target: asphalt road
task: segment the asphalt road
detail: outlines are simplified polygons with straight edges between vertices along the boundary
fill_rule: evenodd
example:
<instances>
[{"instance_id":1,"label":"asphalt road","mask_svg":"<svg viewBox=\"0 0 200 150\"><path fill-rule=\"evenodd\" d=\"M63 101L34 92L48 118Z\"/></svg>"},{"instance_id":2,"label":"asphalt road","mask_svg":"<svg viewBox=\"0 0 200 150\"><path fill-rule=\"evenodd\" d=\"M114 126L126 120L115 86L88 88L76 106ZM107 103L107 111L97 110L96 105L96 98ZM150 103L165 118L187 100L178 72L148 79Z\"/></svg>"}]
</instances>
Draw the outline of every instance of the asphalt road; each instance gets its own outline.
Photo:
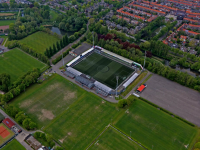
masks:
<instances>
[{"instance_id":1,"label":"asphalt road","mask_svg":"<svg viewBox=\"0 0 200 150\"><path fill-rule=\"evenodd\" d=\"M140 94L140 96L150 101L167 110L199 126L200 126L200 93L196 91L181 85L175 82L173 82L161 76L157 75L154 74L146 83L147 84L147 88Z\"/></svg>"}]
</instances>

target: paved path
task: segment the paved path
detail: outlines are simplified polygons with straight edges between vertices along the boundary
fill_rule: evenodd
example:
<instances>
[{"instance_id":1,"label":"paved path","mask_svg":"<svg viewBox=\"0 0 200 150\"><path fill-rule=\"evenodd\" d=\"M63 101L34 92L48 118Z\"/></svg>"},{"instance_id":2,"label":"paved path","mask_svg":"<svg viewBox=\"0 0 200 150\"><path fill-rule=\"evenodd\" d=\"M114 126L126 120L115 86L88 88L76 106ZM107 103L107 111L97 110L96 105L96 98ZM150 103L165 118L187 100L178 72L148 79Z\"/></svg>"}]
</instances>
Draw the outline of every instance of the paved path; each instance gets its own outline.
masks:
<instances>
[{"instance_id":1,"label":"paved path","mask_svg":"<svg viewBox=\"0 0 200 150\"><path fill-rule=\"evenodd\" d=\"M87 31L85 33L72 43L69 44L57 53L52 56L50 60L50 64L52 64L52 60L53 60L59 56L68 49L71 48L72 45L77 43L81 40L80 39L84 37L89 28L88 29L89 23L88 21L87 26Z\"/></svg>"},{"instance_id":2,"label":"paved path","mask_svg":"<svg viewBox=\"0 0 200 150\"><path fill-rule=\"evenodd\" d=\"M127 99L131 94L135 92L135 89L147 78L151 73L148 71L147 75L133 88L124 98L125 99Z\"/></svg>"}]
</instances>

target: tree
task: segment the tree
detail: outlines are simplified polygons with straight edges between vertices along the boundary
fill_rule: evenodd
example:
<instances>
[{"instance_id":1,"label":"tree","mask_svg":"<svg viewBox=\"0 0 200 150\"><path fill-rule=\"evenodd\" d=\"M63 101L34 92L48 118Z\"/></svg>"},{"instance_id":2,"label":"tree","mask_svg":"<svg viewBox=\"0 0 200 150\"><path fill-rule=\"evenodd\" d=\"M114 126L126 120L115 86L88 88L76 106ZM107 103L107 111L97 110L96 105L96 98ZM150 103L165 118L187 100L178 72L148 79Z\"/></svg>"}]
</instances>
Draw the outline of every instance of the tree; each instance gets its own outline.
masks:
<instances>
[{"instance_id":1,"label":"tree","mask_svg":"<svg viewBox=\"0 0 200 150\"><path fill-rule=\"evenodd\" d=\"M10 31L14 31L14 23L10 23L9 28Z\"/></svg>"},{"instance_id":2,"label":"tree","mask_svg":"<svg viewBox=\"0 0 200 150\"><path fill-rule=\"evenodd\" d=\"M57 51L61 50L61 47L59 42L57 41L56 45L57 47Z\"/></svg>"},{"instance_id":3,"label":"tree","mask_svg":"<svg viewBox=\"0 0 200 150\"><path fill-rule=\"evenodd\" d=\"M149 50L150 46L150 42L146 41L146 42L140 44L140 47L146 49L144 50Z\"/></svg>"},{"instance_id":4,"label":"tree","mask_svg":"<svg viewBox=\"0 0 200 150\"><path fill-rule=\"evenodd\" d=\"M38 2L34 2L34 7L39 7L39 6Z\"/></svg>"},{"instance_id":5,"label":"tree","mask_svg":"<svg viewBox=\"0 0 200 150\"><path fill-rule=\"evenodd\" d=\"M32 129L36 128L36 123L35 123L31 121L29 123L29 128Z\"/></svg>"},{"instance_id":6,"label":"tree","mask_svg":"<svg viewBox=\"0 0 200 150\"><path fill-rule=\"evenodd\" d=\"M53 53L54 55L57 51L55 44L53 44Z\"/></svg>"},{"instance_id":7,"label":"tree","mask_svg":"<svg viewBox=\"0 0 200 150\"><path fill-rule=\"evenodd\" d=\"M63 40L60 40L60 44L61 48L64 48L64 45Z\"/></svg>"},{"instance_id":8,"label":"tree","mask_svg":"<svg viewBox=\"0 0 200 150\"><path fill-rule=\"evenodd\" d=\"M27 118L23 120L22 124L24 128L29 129L29 124L30 120L31 119Z\"/></svg>"}]
</instances>

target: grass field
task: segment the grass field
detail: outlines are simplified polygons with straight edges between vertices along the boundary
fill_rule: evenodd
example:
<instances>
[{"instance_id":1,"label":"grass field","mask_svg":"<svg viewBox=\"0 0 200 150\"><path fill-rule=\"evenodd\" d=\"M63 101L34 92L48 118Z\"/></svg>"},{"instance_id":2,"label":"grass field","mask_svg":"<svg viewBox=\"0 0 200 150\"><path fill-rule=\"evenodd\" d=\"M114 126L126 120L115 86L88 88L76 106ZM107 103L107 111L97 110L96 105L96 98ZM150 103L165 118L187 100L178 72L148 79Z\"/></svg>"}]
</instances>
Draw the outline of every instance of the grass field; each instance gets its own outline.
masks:
<instances>
[{"instance_id":1,"label":"grass field","mask_svg":"<svg viewBox=\"0 0 200 150\"><path fill-rule=\"evenodd\" d=\"M6 40L7 38L8 40L8 36L2 35L0 35L0 38L3 38L4 40L2 44L0 45L4 45L4 44Z\"/></svg>"},{"instance_id":2,"label":"grass field","mask_svg":"<svg viewBox=\"0 0 200 150\"><path fill-rule=\"evenodd\" d=\"M55 21L59 14L53 10L50 10L50 19L53 21Z\"/></svg>"},{"instance_id":3,"label":"grass field","mask_svg":"<svg viewBox=\"0 0 200 150\"><path fill-rule=\"evenodd\" d=\"M79 97L77 102L76 102L70 106L70 108L65 111L57 118L43 130L46 132L52 134L54 138L59 140L66 149L75 150L84 149L89 146L92 142L103 130L111 121L112 118L119 113L118 109L107 102L101 101L103 100L99 97L91 93L87 92L86 92L80 97Z\"/></svg>"},{"instance_id":4,"label":"grass field","mask_svg":"<svg viewBox=\"0 0 200 150\"><path fill-rule=\"evenodd\" d=\"M96 53L93 53L90 55L85 59L81 61L81 62L74 66L74 68L81 72L90 76L102 83L114 89L116 88L117 81L116 80L116 76L119 76L119 80L118 84L120 85L126 78L130 76L130 74L134 72L134 70L119 63L105 57L101 55Z\"/></svg>"},{"instance_id":5,"label":"grass field","mask_svg":"<svg viewBox=\"0 0 200 150\"><path fill-rule=\"evenodd\" d=\"M12 137L14 136L14 133L2 123L0 123L0 128L2 126L10 133L7 137L3 138L4 137L0 136L0 145L1 145L7 141Z\"/></svg>"},{"instance_id":6,"label":"grass field","mask_svg":"<svg viewBox=\"0 0 200 150\"><path fill-rule=\"evenodd\" d=\"M0 22L0 26L10 25L8 24L13 23L16 21L14 20L1 20Z\"/></svg>"},{"instance_id":7,"label":"grass field","mask_svg":"<svg viewBox=\"0 0 200 150\"><path fill-rule=\"evenodd\" d=\"M46 69L47 67L47 65L43 63L28 55L17 48L10 51L3 53L5 54L0 55L0 73L7 73L11 76L11 80L12 82L16 80L19 77L23 75L28 71L33 69L34 68L38 68L42 69L42 71Z\"/></svg>"},{"instance_id":8,"label":"grass field","mask_svg":"<svg viewBox=\"0 0 200 150\"><path fill-rule=\"evenodd\" d=\"M128 135L132 132L131 137L142 143L142 144L146 146L150 149L153 147L153 150L184 150L188 149L185 147L187 144L190 150L192 145L193 140L197 133L197 128L192 127L185 123L173 117L142 101L138 100L129 108L129 113L124 113L124 115L120 117L114 122L116 127L120 128L120 129Z\"/></svg>"},{"instance_id":9,"label":"grass field","mask_svg":"<svg viewBox=\"0 0 200 150\"><path fill-rule=\"evenodd\" d=\"M56 74L51 77L45 81L41 84L36 84L27 89L25 93L22 94L18 97L12 101L12 104L20 108L24 111L38 124L40 128L47 125L48 124L55 118L65 110L74 102L78 99L76 98L79 97L85 92L82 88L78 88L78 87L59 75Z\"/></svg>"},{"instance_id":10,"label":"grass field","mask_svg":"<svg viewBox=\"0 0 200 150\"><path fill-rule=\"evenodd\" d=\"M114 129L110 127L100 136L100 138L88 149L91 150L144 150L144 148L140 147L140 146L133 142L129 139Z\"/></svg>"},{"instance_id":11,"label":"grass field","mask_svg":"<svg viewBox=\"0 0 200 150\"><path fill-rule=\"evenodd\" d=\"M56 43L59 39L56 37L52 35L50 35L44 32L40 31L35 33L31 35L30 35L27 37L21 40L20 41L20 42L29 46L33 48L35 52L40 53L44 53L47 47L48 48L50 47L48 46L53 46L54 42L56 45Z\"/></svg>"},{"instance_id":12,"label":"grass field","mask_svg":"<svg viewBox=\"0 0 200 150\"><path fill-rule=\"evenodd\" d=\"M27 150L15 139L12 140L12 141L2 148L2 150Z\"/></svg>"}]
</instances>

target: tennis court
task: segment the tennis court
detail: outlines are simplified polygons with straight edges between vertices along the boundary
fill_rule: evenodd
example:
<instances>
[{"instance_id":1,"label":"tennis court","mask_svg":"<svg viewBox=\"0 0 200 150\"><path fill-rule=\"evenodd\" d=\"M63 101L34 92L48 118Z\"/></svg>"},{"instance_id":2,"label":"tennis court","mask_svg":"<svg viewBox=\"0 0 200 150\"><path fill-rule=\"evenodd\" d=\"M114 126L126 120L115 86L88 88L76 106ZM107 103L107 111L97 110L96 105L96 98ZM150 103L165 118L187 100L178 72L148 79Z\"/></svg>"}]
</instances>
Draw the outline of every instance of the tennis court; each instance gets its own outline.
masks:
<instances>
[{"instance_id":1,"label":"tennis court","mask_svg":"<svg viewBox=\"0 0 200 150\"><path fill-rule=\"evenodd\" d=\"M116 80L116 76L119 76L118 86L134 72L134 69L132 69L122 64L112 60L94 52L95 53L93 53L74 66L73 68L83 73L92 77L98 81L108 86L113 89L117 88L116 87L117 82Z\"/></svg>"},{"instance_id":2,"label":"tennis court","mask_svg":"<svg viewBox=\"0 0 200 150\"><path fill-rule=\"evenodd\" d=\"M14 136L14 133L9 129L2 123L0 125L0 145L1 145L7 141L12 137Z\"/></svg>"}]
</instances>

